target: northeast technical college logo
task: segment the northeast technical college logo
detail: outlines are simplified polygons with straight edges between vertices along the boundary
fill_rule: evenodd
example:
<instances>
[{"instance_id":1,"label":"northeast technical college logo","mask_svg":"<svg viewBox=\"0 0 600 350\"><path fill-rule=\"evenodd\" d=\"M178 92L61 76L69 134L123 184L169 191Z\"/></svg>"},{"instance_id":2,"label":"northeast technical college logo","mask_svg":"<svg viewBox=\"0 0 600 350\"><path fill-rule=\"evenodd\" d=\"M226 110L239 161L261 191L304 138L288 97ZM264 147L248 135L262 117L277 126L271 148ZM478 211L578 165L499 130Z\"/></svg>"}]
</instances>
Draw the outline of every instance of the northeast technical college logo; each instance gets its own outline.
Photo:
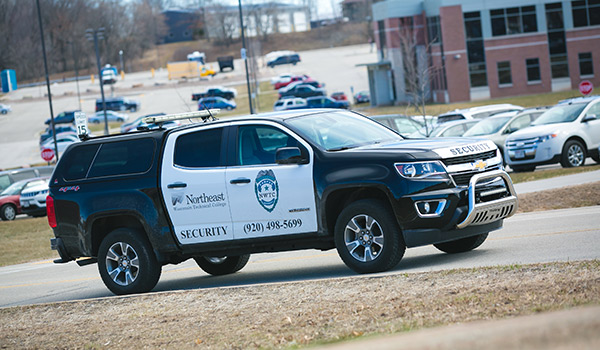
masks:
<instances>
[{"instance_id":1,"label":"northeast technical college logo","mask_svg":"<svg viewBox=\"0 0 600 350\"><path fill-rule=\"evenodd\" d=\"M278 197L279 193L278 184L274 172L271 170L261 170L257 175L255 183L255 192L257 199L259 203L263 208L269 212L273 211L278 201Z\"/></svg>"},{"instance_id":2,"label":"northeast technical college logo","mask_svg":"<svg viewBox=\"0 0 600 350\"><path fill-rule=\"evenodd\" d=\"M178 204L179 204L183 203L184 195L184 193L180 192L182 193L173 193L171 196L172 201L172 205L175 206Z\"/></svg>"}]
</instances>

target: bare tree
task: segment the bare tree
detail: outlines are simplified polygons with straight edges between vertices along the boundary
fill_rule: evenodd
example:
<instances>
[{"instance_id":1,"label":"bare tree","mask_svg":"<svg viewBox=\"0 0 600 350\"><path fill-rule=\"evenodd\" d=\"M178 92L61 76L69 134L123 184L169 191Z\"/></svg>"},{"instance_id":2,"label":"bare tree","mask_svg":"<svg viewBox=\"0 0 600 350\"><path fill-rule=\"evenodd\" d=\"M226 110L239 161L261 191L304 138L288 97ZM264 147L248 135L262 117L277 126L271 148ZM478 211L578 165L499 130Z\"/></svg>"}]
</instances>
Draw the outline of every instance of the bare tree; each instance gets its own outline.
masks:
<instances>
[{"instance_id":1,"label":"bare tree","mask_svg":"<svg viewBox=\"0 0 600 350\"><path fill-rule=\"evenodd\" d=\"M224 44L228 46L233 43L233 36L239 29L239 20L236 15L228 11L228 7L218 4L205 9L205 18L207 23L207 27L211 28L211 32L217 43Z\"/></svg>"},{"instance_id":2,"label":"bare tree","mask_svg":"<svg viewBox=\"0 0 600 350\"><path fill-rule=\"evenodd\" d=\"M429 126L426 119L426 102L430 100L432 91L431 84L433 76L439 72L439 68L431 64L429 55L431 43L425 44L423 40L419 41L419 35L423 35L423 33L413 28L412 21L406 21L400 27L399 35L404 73L404 93L410 98L410 102L414 105L418 113L423 116L425 126L427 135L429 132Z\"/></svg>"}]
</instances>

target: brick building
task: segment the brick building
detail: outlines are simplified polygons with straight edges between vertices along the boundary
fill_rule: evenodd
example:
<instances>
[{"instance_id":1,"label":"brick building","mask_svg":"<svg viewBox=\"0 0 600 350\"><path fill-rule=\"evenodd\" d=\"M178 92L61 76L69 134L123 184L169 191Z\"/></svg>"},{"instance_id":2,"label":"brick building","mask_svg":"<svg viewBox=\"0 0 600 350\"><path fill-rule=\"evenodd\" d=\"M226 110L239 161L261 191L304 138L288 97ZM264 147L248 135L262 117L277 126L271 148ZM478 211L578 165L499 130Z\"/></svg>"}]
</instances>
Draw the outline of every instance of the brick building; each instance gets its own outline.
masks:
<instances>
[{"instance_id":1,"label":"brick building","mask_svg":"<svg viewBox=\"0 0 600 350\"><path fill-rule=\"evenodd\" d=\"M576 88L582 80L590 80L596 87L600 85L600 0L557 1L553 0L387 0L373 4L373 27L380 58L380 62L368 65L370 77L377 76L373 72L389 69L389 85L393 91L392 102L409 102L411 97L406 92L406 61L402 55L406 34L410 32L417 51L425 54L418 64L429 76L428 94L435 102L454 102L549 92Z\"/></svg>"}]
</instances>

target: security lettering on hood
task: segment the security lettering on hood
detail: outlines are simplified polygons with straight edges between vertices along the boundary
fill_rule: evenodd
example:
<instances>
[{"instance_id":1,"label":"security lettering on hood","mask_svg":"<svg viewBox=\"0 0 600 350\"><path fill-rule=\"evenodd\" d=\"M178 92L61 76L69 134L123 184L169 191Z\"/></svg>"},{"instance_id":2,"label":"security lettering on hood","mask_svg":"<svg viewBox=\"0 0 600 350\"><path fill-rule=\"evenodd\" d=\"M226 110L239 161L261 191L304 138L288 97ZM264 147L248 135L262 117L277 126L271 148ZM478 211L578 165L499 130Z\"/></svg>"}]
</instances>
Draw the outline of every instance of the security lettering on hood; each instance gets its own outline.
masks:
<instances>
[{"instance_id":1,"label":"security lettering on hood","mask_svg":"<svg viewBox=\"0 0 600 350\"><path fill-rule=\"evenodd\" d=\"M488 140L475 143L471 143L459 146L436 149L433 151L443 158L449 158L474 154L495 150L497 148L493 141Z\"/></svg>"}]
</instances>

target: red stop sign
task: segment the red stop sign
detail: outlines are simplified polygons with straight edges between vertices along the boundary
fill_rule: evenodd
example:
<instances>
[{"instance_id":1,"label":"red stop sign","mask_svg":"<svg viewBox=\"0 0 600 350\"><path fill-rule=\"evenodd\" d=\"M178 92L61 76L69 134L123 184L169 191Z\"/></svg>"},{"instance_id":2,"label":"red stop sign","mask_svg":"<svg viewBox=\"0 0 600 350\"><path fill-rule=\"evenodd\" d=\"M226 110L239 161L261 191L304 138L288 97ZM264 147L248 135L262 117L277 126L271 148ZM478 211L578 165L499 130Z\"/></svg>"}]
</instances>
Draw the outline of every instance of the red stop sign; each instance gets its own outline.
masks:
<instances>
[{"instance_id":1,"label":"red stop sign","mask_svg":"<svg viewBox=\"0 0 600 350\"><path fill-rule=\"evenodd\" d=\"M584 80L580 82L579 86L579 90L582 94L586 96L590 94L593 90L593 84L588 80Z\"/></svg>"},{"instance_id":2,"label":"red stop sign","mask_svg":"<svg viewBox=\"0 0 600 350\"><path fill-rule=\"evenodd\" d=\"M49 161L53 159L55 155L55 153L53 149L48 148L44 148L41 152L41 156L45 161Z\"/></svg>"}]
</instances>

